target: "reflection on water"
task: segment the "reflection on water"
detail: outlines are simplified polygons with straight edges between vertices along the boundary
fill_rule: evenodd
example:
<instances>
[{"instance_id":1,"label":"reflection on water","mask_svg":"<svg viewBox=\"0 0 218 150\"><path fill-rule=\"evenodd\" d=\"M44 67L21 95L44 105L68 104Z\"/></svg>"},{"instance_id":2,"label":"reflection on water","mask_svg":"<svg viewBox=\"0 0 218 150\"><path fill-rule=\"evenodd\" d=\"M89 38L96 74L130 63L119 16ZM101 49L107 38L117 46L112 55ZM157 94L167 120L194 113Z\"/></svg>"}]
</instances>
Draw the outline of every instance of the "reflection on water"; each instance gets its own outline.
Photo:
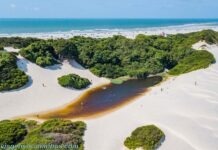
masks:
<instances>
[{"instance_id":1,"label":"reflection on water","mask_svg":"<svg viewBox=\"0 0 218 150\"><path fill-rule=\"evenodd\" d=\"M75 101L64 108L54 111L49 112L44 114L38 115L38 117L43 119L54 118L64 118L69 119L85 117L89 117L108 111L124 104L132 100L138 96L146 92L147 88L155 85L162 81L162 77L158 76L154 76L156 77L150 77L146 79L140 80L133 79L127 81L122 84L116 85L118 84L111 84L91 89L86 92L80 97Z\"/></svg>"}]
</instances>

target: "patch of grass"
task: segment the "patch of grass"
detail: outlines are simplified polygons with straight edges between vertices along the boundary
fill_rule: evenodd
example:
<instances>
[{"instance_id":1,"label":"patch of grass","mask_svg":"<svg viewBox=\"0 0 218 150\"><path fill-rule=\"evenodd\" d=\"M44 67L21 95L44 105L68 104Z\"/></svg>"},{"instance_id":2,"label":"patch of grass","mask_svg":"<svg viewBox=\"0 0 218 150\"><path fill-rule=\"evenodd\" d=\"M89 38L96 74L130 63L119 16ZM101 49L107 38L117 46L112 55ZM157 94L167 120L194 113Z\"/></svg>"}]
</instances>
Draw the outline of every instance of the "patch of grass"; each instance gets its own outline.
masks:
<instances>
[{"instance_id":1,"label":"patch of grass","mask_svg":"<svg viewBox=\"0 0 218 150\"><path fill-rule=\"evenodd\" d=\"M58 78L58 83L62 86L64 87L68 87L78 89L82 89L88 87L91 83L88 79L84 78L81 77L75 74L69 74Z\"/></svg>"},{"instance_id":2,"label":"patch of grass","mask_svg":"<svg viewBox=\"0 0 218 150\"><path fill-rule=\"evenodd\" d=\"M121 84L126 81L130 79L130 77L128 76L123 76L125 77L120 77L115 79L111 79L111 83L116 84Z\"/></svg>"},{"instance_id":3,"label":"patch of grass","mask_svg":"<svg viewBox=\"0 0 218 150\"><path fill-rule=\"evenodd\" d=\"M157 148L161 143L161 142L165 137L164 133L157 127L153 125L150 125L146 126L140 127L136 129L132 132L132 133L130 137L127 137L125 141L124 140L124 145L129 148L129 149L134 150L138 148L143 148L145 150L153 150Z\"/></svg>"},{"instance_id":4,"label":"patch of grass","mask_svg":"<svg viewBox=\"0 0 218 150\"><path fill-rule=\"evenodd\" d=\"M169 74L172 75L178 75L190 72L196 70L200 69L207 68L210 64L215 63L215 59L213 55L209 52L205 50L200 50L202 51L194 51L188 56L184 58L180 61L179 62L176 66L169 71Z\"/></svg>"}]
</instances>

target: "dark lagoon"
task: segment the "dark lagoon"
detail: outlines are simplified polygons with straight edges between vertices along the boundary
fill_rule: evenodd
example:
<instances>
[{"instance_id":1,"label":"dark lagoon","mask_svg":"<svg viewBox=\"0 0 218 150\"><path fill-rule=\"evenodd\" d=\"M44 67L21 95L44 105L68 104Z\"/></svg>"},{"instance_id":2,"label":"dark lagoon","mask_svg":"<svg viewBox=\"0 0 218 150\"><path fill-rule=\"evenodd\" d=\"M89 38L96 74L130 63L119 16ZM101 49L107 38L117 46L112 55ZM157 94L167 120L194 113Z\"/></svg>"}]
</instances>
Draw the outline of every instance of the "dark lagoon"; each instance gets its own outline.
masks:
<instances>
[{"instance_id":1,"label":"dark lagoon","mask_svg":"<svg viewBox=\"0 0 218 150\"><path fill-rule=\"evenodd\" d=\"M86 118L101 114L112 110L130 102L147 91L148 91L148 88L153 86L161 82L162 81L162 77L158 76L153 76L155 77L150 77L146 79L133 79L123 82L125 83L119 84L110 84L94 88L92 88L83 94L76 100L75 100L70 104L62 108L56 110L41 114L37 115L37 118L41 119L58 118L70 119L81 118Z\"/></svg>"}]
</instances>

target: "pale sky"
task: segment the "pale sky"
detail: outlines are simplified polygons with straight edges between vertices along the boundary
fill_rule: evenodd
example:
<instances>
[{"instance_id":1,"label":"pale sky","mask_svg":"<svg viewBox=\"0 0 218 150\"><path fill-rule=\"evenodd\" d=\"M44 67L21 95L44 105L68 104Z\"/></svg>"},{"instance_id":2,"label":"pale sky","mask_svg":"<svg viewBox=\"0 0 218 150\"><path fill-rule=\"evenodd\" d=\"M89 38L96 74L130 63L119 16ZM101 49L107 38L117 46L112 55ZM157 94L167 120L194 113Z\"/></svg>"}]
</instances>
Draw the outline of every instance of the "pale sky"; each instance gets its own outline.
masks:
<instances>
[{"instance_id":1,"label":"pale sky","mask_svg":"<svg viewBox=\"0 0 218 150\"><path fill-rule=\"evenodd\" d=\"M110 0L104 1L106 0L0 0L0 18L218 18L218 0Z\"/></svg>"}]
</instances>

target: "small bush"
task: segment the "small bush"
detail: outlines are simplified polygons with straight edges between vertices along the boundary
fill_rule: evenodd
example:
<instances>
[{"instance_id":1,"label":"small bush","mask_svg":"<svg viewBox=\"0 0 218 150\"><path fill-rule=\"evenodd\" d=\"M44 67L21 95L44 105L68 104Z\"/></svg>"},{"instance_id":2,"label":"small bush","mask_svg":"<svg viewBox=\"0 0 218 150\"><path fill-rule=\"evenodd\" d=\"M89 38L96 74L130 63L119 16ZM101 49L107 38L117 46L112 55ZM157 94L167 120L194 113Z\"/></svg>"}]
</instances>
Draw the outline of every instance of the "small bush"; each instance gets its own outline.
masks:
<instances>
[{"instance_id":1,"label":"small bush","mask_svg":"<svg viewBox=\"0 0 218 150\"><path fill-rule=\"evenodd\" d=\"M214 57L210 52L203 50L201 51L194 51L188 56L184 58L180 61L179 62L176 66L169 71L169 74L173 75L177 75L190 72L196 70L206 68L211 64L215 62L215 58Z\"/></svg>"},{"instance_id":2,"label":"small bush","mask_svg":"<svg viewBox=\"0 0 218 150\"><path fill-rule=\"evenodd\" d=\"M58 82L61 86L65 87L69 87L77 89L81 89L85 88L91 84L91 83L88 79L84 78L81 77L75 74L68 74L70 75L65 75L61 77L58 78Z\"/></svg>"},{"instance_id":3,"label":"small bush","mask_svg":"<svg viewBox=\"0 0 218 150\"><path fill-rule=\"evenodd\" d=\"M132 133L130 137L127 137L124 143L125 146L132 150L134 150L138 148L143 148L145 150L153 150L157 148L160 145L161 141L162 140L163 140L165 136L163 132L160 129L153 125L150 125L146 126L140 127L136 129L132 132Z\"/></svg>"}]
</instances>

